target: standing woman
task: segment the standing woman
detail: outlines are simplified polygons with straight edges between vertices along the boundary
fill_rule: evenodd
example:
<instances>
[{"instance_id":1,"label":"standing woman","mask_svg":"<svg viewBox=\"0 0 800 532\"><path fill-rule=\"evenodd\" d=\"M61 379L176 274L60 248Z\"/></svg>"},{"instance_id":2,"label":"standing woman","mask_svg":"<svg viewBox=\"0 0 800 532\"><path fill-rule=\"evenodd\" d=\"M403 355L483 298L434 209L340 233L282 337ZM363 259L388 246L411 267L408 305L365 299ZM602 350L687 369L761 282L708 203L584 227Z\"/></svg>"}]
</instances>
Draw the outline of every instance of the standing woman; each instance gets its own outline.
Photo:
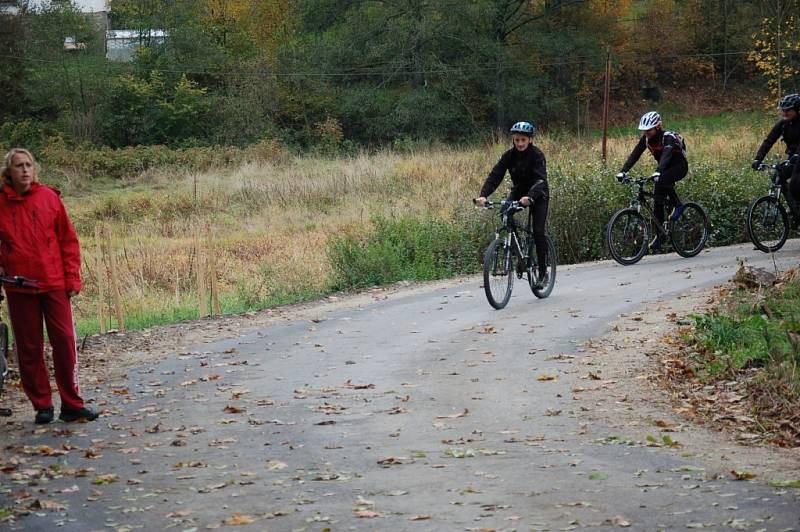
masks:
<instances>
[{"instance_id":1,"label":"standing woman","mask_svg":"<svg viewBox=\"0 0 800 532\"><path fill-rule=\"evenodd\" d=\"M0 173L3 179L0 195L0 274L25 277L36 283L37 289L6 287L10 319L13 328L23 389L36 411L35 423L46 424L53 420L54 411L49 376L44 354L43 321L52 347L55 376L61 401L60 419L64 421L92 421L99 416L85 405L77 384L77 346L70 299L81 290L80 251L78 237L57 191L39 183L37 177L38 166L29 150L16 148L6 154Z\"/></svg>"}]
</instances>

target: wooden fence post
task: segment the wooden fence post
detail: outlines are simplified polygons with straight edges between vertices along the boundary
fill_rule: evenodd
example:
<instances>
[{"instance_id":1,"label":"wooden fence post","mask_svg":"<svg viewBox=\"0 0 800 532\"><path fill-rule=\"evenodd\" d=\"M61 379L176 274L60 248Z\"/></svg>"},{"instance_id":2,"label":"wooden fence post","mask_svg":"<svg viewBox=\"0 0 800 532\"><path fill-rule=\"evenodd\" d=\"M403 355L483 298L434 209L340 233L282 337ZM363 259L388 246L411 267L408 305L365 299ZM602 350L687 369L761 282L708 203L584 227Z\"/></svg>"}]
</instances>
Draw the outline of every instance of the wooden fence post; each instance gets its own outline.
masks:
<instances>
[{"instance_id":1,"label":"wooden fence post","mask_svg":"<svg viewBox=\"0 0 800 532\"><path fill-rule=\"evenodd\" d=\"M97 266L96 270L97 274L98 292L98 313L99 331L101 335L107 333L106 298L106 278L107 272L104 254L103 237L100 225L95 225L95 239L97 250Z\"/></svg>"},{"instance_id":2,"label":"wooden fence post","mask_svg":"<svg viewBox=\"0 0 800 532\"><path fill-rule=\"evenodd\" d=\"M124 311L122 303L121 293L115 257L112 244L112 234L110 228L106 225L104 228L106 239L105 243L108 254L111 283L111 289L115 310L117 320L118 330L124 332L125 328Z\"/></svg>"},{"instance_id":3,"label":"wooden fence post","mask_svg":"<svg viewBox=\"0 0 800 532\"><path fill-rule=\"evenodd\" d=\"M197 283L199 303L199 313L200 319L209 315L208 303L206 265L203 250L200 244L199 225L196 225L195 243L197 267L196 269L197 275Z\"/></svg>"},{"instance_id":4,"label":"wooden fence post","mask_svg":"<svg viewBox=\"0 0 800 532\"><path fill-rule=\"evenodd\" d=\"M216 315L221 315L221 309L218 290L218 281L217 254L215 235L212 228L208 227L206 233L209 237L209 244L208 248L209 258L209 268L211 276L211 292L212 312Z\"/></svg>"}]
</instances>

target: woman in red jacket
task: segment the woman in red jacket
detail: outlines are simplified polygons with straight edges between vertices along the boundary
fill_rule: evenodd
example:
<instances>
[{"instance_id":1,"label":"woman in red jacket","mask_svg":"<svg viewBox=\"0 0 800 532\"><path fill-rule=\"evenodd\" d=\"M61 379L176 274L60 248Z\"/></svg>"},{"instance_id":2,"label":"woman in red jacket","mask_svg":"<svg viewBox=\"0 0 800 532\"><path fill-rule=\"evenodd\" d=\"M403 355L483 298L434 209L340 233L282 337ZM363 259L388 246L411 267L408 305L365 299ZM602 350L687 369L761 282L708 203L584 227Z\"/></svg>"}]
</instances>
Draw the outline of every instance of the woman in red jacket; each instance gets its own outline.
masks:
<instances>
[{"instance_id":1,"label":"woman in red jacket","mask_svg":"<svg viewBox=\"0 0 800 532\"><path fill-rule=\"evenodd\" d=\"M23 389L35 408L37 425L53 421L53 404L49 377L44 355L43 320L52 346L55 375L61 402L60 419L64 421L95 420L98 414L85 406L77 384L77 357L76 340L70 299L80 291L80 251L77 235L57 191L37 182L37 165L31 153L23 149L13 149L6 155L0 174L4 178L0 195L0 274L26 277L36 283L37 289L6 287L10 319L13 328Z\"/></svg>"}]
</instances>

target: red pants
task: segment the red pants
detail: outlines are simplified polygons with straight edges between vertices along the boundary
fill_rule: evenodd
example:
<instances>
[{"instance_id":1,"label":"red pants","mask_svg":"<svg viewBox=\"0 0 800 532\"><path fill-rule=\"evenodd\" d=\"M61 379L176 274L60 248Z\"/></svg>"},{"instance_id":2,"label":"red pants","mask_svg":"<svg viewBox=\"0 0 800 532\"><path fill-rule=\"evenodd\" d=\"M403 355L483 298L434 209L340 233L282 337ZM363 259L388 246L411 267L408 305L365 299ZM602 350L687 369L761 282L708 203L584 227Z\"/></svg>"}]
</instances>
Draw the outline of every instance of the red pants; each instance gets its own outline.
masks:
<instances>
[{"instance_id":1,"label":"red pants","mask_svg":"<svg viewBox=\"0 0 800 532\"><path fill-rule=\"evenodd\" d=\"M53 359L56 381L60 397L62 409L73 410L85 407L77 383L77 347L70 301L65 291L53 291L37 294L7 292L9 313L14 333L21 380L24 391L36 410L41 410L53 407L52 394L47 366L44 355L43 318L46 325L49 340L53 350Z\"/></svg>"}]
</instances>

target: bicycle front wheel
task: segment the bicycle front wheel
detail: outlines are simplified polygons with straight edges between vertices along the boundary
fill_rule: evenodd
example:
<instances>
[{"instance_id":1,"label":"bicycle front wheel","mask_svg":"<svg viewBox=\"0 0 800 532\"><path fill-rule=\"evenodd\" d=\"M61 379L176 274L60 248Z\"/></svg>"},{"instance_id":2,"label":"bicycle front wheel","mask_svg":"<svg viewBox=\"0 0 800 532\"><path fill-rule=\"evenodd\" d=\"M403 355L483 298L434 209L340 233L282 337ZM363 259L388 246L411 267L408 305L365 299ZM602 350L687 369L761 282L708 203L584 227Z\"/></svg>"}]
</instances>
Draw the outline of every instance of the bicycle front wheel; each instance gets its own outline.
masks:
<instances>
[{"instance_id":1,"label":"bicycle front wheel","mask_svg":"<svg viewBox=\"0 0 800 532\"><path fill-rule=\"evenodd\" d=\"M536 260L535 246L532 246L529 252L532 259L532 266L528 271L528 281L534 295L538 298L542 299L548 297L551 293L555 285L556 275L557 257L554 245L549 235L546 235L547 250L546 265L546 273L540 288L539 285L539 274L538 263Z\"/></svg>"},{"instance_id":2,"label":"bicycle front wheel","mask_svg":"<svg viewBox=\"0 0 800 532\"><path fill-rule=\"evenodd\" d=\"M514 266L514 254L512 249L506 245L505 239L497 238L490 245L485 253L483 270L484 286L487 299L491 306L499 310L506 306L511 296L515 273Z\"/></svg>"},{"instance_id":3,"label":"bicycle front wheel","mask_svg":"<svg viewBox=\"0 0 800 532\"><path fill-rule=\"evenodd\" d=\"M636 209L627 208L619 211L612 216L607 228L607 245L614 260L623 265L632 265L639 261L647 252L648 240L648 229L644 218Z\"/></svg>"},{"instance_id":4,"label":"bicycle front wheel","mask_svg":"<svg viewBox=\"0 0 800 532\"><path fill-rule=\"evenodd\" d=\"M753 201L748 209L747 218L747 228L751 240L756 247L763 252L770 253L777 251L782 248L788 237L790 229L789 217L785 208L777 199L771 196L763 196Z\"/></svg>"},{"instance_id":5,"label":"bicycle front wheel","mask_svg":"<svg viewBox=\"0 0 800 532\"><path fill-rule=\"evenodd\" d=\"M676 252L681 256L687 258L695 256L703 249L708 238L709 230L709 223L706 214L702 208L696 203L689 202L684 204L684 210L679 219L672 222L670 233L671 242Z\"/></svg>"}]
</instances>

